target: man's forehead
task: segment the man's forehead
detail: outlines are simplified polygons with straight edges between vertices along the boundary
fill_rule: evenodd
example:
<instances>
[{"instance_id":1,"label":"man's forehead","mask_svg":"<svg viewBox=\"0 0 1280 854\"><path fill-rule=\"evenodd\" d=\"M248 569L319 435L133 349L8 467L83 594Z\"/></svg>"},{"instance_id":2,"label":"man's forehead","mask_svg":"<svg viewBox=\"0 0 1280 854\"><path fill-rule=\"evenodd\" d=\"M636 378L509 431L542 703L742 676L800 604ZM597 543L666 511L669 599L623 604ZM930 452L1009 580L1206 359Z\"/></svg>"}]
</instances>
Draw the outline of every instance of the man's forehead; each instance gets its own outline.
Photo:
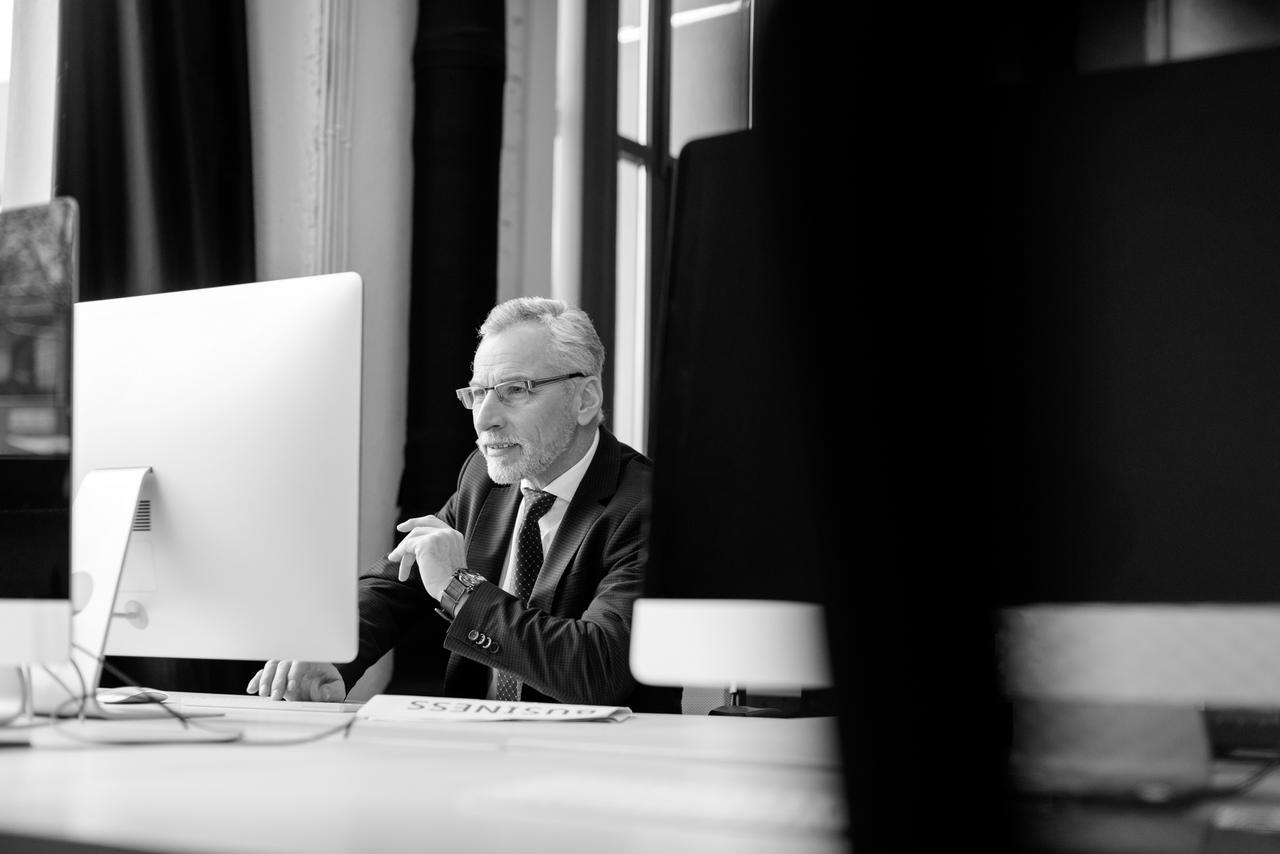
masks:
<instances>
[{"instance_id":1,"label":"man's forehead","mask_svg":"<svg viewBox=\"0 0 1280 854\"><path fill-rule=\"evenodd\" d=\"M478 375L509 375L535 373L545 366L549 358L546 330L525 324L485 337L477 347L473 361L473 372Z\"/></svg>"}]
</instances>

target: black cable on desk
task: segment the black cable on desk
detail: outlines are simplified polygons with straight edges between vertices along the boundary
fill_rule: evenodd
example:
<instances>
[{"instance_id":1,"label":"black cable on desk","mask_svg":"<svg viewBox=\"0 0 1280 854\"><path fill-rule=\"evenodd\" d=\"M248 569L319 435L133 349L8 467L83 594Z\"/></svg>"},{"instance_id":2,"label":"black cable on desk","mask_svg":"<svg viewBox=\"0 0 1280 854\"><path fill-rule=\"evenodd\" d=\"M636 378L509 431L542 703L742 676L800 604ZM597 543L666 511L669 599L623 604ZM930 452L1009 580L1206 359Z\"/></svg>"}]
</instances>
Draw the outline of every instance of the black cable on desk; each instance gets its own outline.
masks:
<instances>
[{"instance_id":1,"label":"black cable on desk","mask_svg":"<svg viewBox=\"0 0 1280 854\"><path fill-rule=\"evenodd\" d=\"M210 742L215 743L231 743L255 746L284 746L307 743L324 739L339 733L347 734L356 718L352 718L340 725L309 735L289 738L269 739L251 739L239 734L229 742ZM68 698L56 707L47 725L57 727L60 721L70 720L73 716L63 714L63 708L72 703L80 704L75 716L83 717L88 696L88 688L83 675L73 660L72 665L80 682L81 689L78 695L49 668L44 668L67 694ZM195 727L211 733L225 734L226 730L204 725L200 719L185 715L167 706L163 701L147 698L141 702L159 704L167 714L179 721L185 730ZM104 656L96 656L99 663L129 687L142 688L132 677L106 660ZM62 727L58 730L68 737L86 744L105 745L114 744L109 741L87 738L75 734L68 728ZM170 740L156 739L137 743L141 745L167 745L201 743L177 739ZM80 651L92 655L90 651L77 644L72 644Z\"/></svg>"},{"instance_id":2,"label":"black cable on desk","mask_svg":"<svg viewBox=\"0 0 1280 854\"><path fill-rule=\"evenodd\" d=\"M252 739L242 736L236 739L235 743L252 746L274 746L299 744L322 740L340 732L346 737L356 718L352 718L342 724L310 735L284 739ZM161 701L148 698L144 702L159 703L167 712L183 721L185 727L193 726L212 732L219 732L216 728L204 726L201 719L186 716L168 707ZM99 659L104 667L130 687L141 688L130 676L108 662L104 657Z\"/></svg>"}]
</instances>

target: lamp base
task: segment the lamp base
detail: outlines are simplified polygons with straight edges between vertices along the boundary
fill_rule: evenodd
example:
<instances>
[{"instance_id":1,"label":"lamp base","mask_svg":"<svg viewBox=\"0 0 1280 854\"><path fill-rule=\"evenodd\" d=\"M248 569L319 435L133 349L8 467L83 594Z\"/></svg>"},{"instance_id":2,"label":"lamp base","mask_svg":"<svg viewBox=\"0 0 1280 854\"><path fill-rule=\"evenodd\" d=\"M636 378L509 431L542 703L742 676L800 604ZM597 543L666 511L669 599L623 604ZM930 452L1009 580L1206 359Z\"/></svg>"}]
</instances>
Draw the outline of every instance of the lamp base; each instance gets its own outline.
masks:
<instances>
[{"instance_id":1,"label":"lamp base","mask_svg":"<svg viewBox=\"0 0 1280 854\"><path fill-rule=\"evenodd\" d=\"M707 715L764 717L785 717L784 713L779 709L767 707L758 707L739 705L723 705L710 710Z\"/></svg>"}]
</instances>

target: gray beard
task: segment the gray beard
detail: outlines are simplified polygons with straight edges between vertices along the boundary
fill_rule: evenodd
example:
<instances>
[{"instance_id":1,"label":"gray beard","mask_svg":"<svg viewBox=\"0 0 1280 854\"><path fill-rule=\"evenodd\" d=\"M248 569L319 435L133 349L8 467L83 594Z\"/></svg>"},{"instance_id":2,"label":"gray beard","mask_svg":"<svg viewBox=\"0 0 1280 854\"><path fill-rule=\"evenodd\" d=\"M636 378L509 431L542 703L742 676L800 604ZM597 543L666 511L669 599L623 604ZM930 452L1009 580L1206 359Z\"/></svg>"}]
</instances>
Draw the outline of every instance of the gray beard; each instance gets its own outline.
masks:
<instances>
[{"instance_id":1,"label":"gray beard","mask_svg":"<svg viewBox=\"0 0 1280 854\"><path fill-rule=\"evenodd\" d=\"M525 478L534 478L547 470L571 445L574 435L575 422L567 419L564 427L551 436L549 441L538 447L530 454L528 446L522 444L520 458L512 463L486 456L485 458L488 474L491 480L500 484L516 484Z\"/></svg>"}]
</instances>

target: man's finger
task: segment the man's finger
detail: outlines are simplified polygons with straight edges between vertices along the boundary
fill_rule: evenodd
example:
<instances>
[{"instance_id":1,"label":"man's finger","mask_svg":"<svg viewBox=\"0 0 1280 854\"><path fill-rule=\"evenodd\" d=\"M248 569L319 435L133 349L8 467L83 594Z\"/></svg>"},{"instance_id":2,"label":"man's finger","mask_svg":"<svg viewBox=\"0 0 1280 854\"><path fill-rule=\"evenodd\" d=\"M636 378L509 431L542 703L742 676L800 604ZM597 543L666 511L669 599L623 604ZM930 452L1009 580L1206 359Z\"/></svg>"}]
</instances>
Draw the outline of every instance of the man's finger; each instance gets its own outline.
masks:
<instances>
[{"instance_id":1,"label":"man's finger","mask_svg":"<svg viewBox=\"0 0 1280 854\"><path fill-rule=\"evenodd\" d=\"M276 671L278 664L277 660L271 659L265 663L263 668L259 673L258 684L255 692L264 697L269 696L270 692L270 685Z\"/></svg>"},{"instance_id":2,"label":"man's finger","mask_svg":"<svg viewBox=\"0 0 1280 854\"><path fill-rule=\"evenodd\" d=\"M245 690L250 694L257 693L258 684L263 674L263 670L259 669L249 682Z\"/></svg>"},{"instance_id":3,"label":"man's finger","mask_svg":"<svg viewBox=\"0 0 1280 854\"><path fill-rule=\"evenodd\" d=\"M282 662L276 669L275 675L271 682L270 695L273 699L282 699L286 689L289 676L294 662L289 661L287 662Z\"/></svg>"},{"instance_id":4,"label":"man's finger","mask_svg":"<svg viewBox=\"0 0 1280 854\"><path fill-rule=\"evenodd\" d=\"M305 699L305 687L307 680L304 667L301 662L293 661L290 666L290 670L286 678L283 698L287 700Z\"/></svg>"},{"instance_id":5,"label":"man's finger","mask_svg":"<svg viewBox=\"0 0 1280 854\"><path fill-rule=\"evenodd\" d=\"M407 553L412 553L413 544L420 540L424 535L422 527L420 526L407 534L387 555L387 559L394 562L400 560Z\"/></svg>"},{"instance_id":6,"label":"man's finger","mask_svg":"<svg viewBox=\"0 0 1280 854\"><path fill-rule=\"evenodd\" d=\"M398 577L401 582L409 580L411 569L414 563L414 556L411 551L400 558L400 563Z\"/></svg>"},{"instance_id":7,"label":"man's finger","mask_svg":"<svg viewBox=\"0 0 1280 854\"><path fill-rule=\"evenodd\" d=\"M405 532L417 527L428 527L437 528L449 526L434 515L425 515L427 516L413 518L403 521L396 526L396 529Z\"/></svg>"}]
</instances>

